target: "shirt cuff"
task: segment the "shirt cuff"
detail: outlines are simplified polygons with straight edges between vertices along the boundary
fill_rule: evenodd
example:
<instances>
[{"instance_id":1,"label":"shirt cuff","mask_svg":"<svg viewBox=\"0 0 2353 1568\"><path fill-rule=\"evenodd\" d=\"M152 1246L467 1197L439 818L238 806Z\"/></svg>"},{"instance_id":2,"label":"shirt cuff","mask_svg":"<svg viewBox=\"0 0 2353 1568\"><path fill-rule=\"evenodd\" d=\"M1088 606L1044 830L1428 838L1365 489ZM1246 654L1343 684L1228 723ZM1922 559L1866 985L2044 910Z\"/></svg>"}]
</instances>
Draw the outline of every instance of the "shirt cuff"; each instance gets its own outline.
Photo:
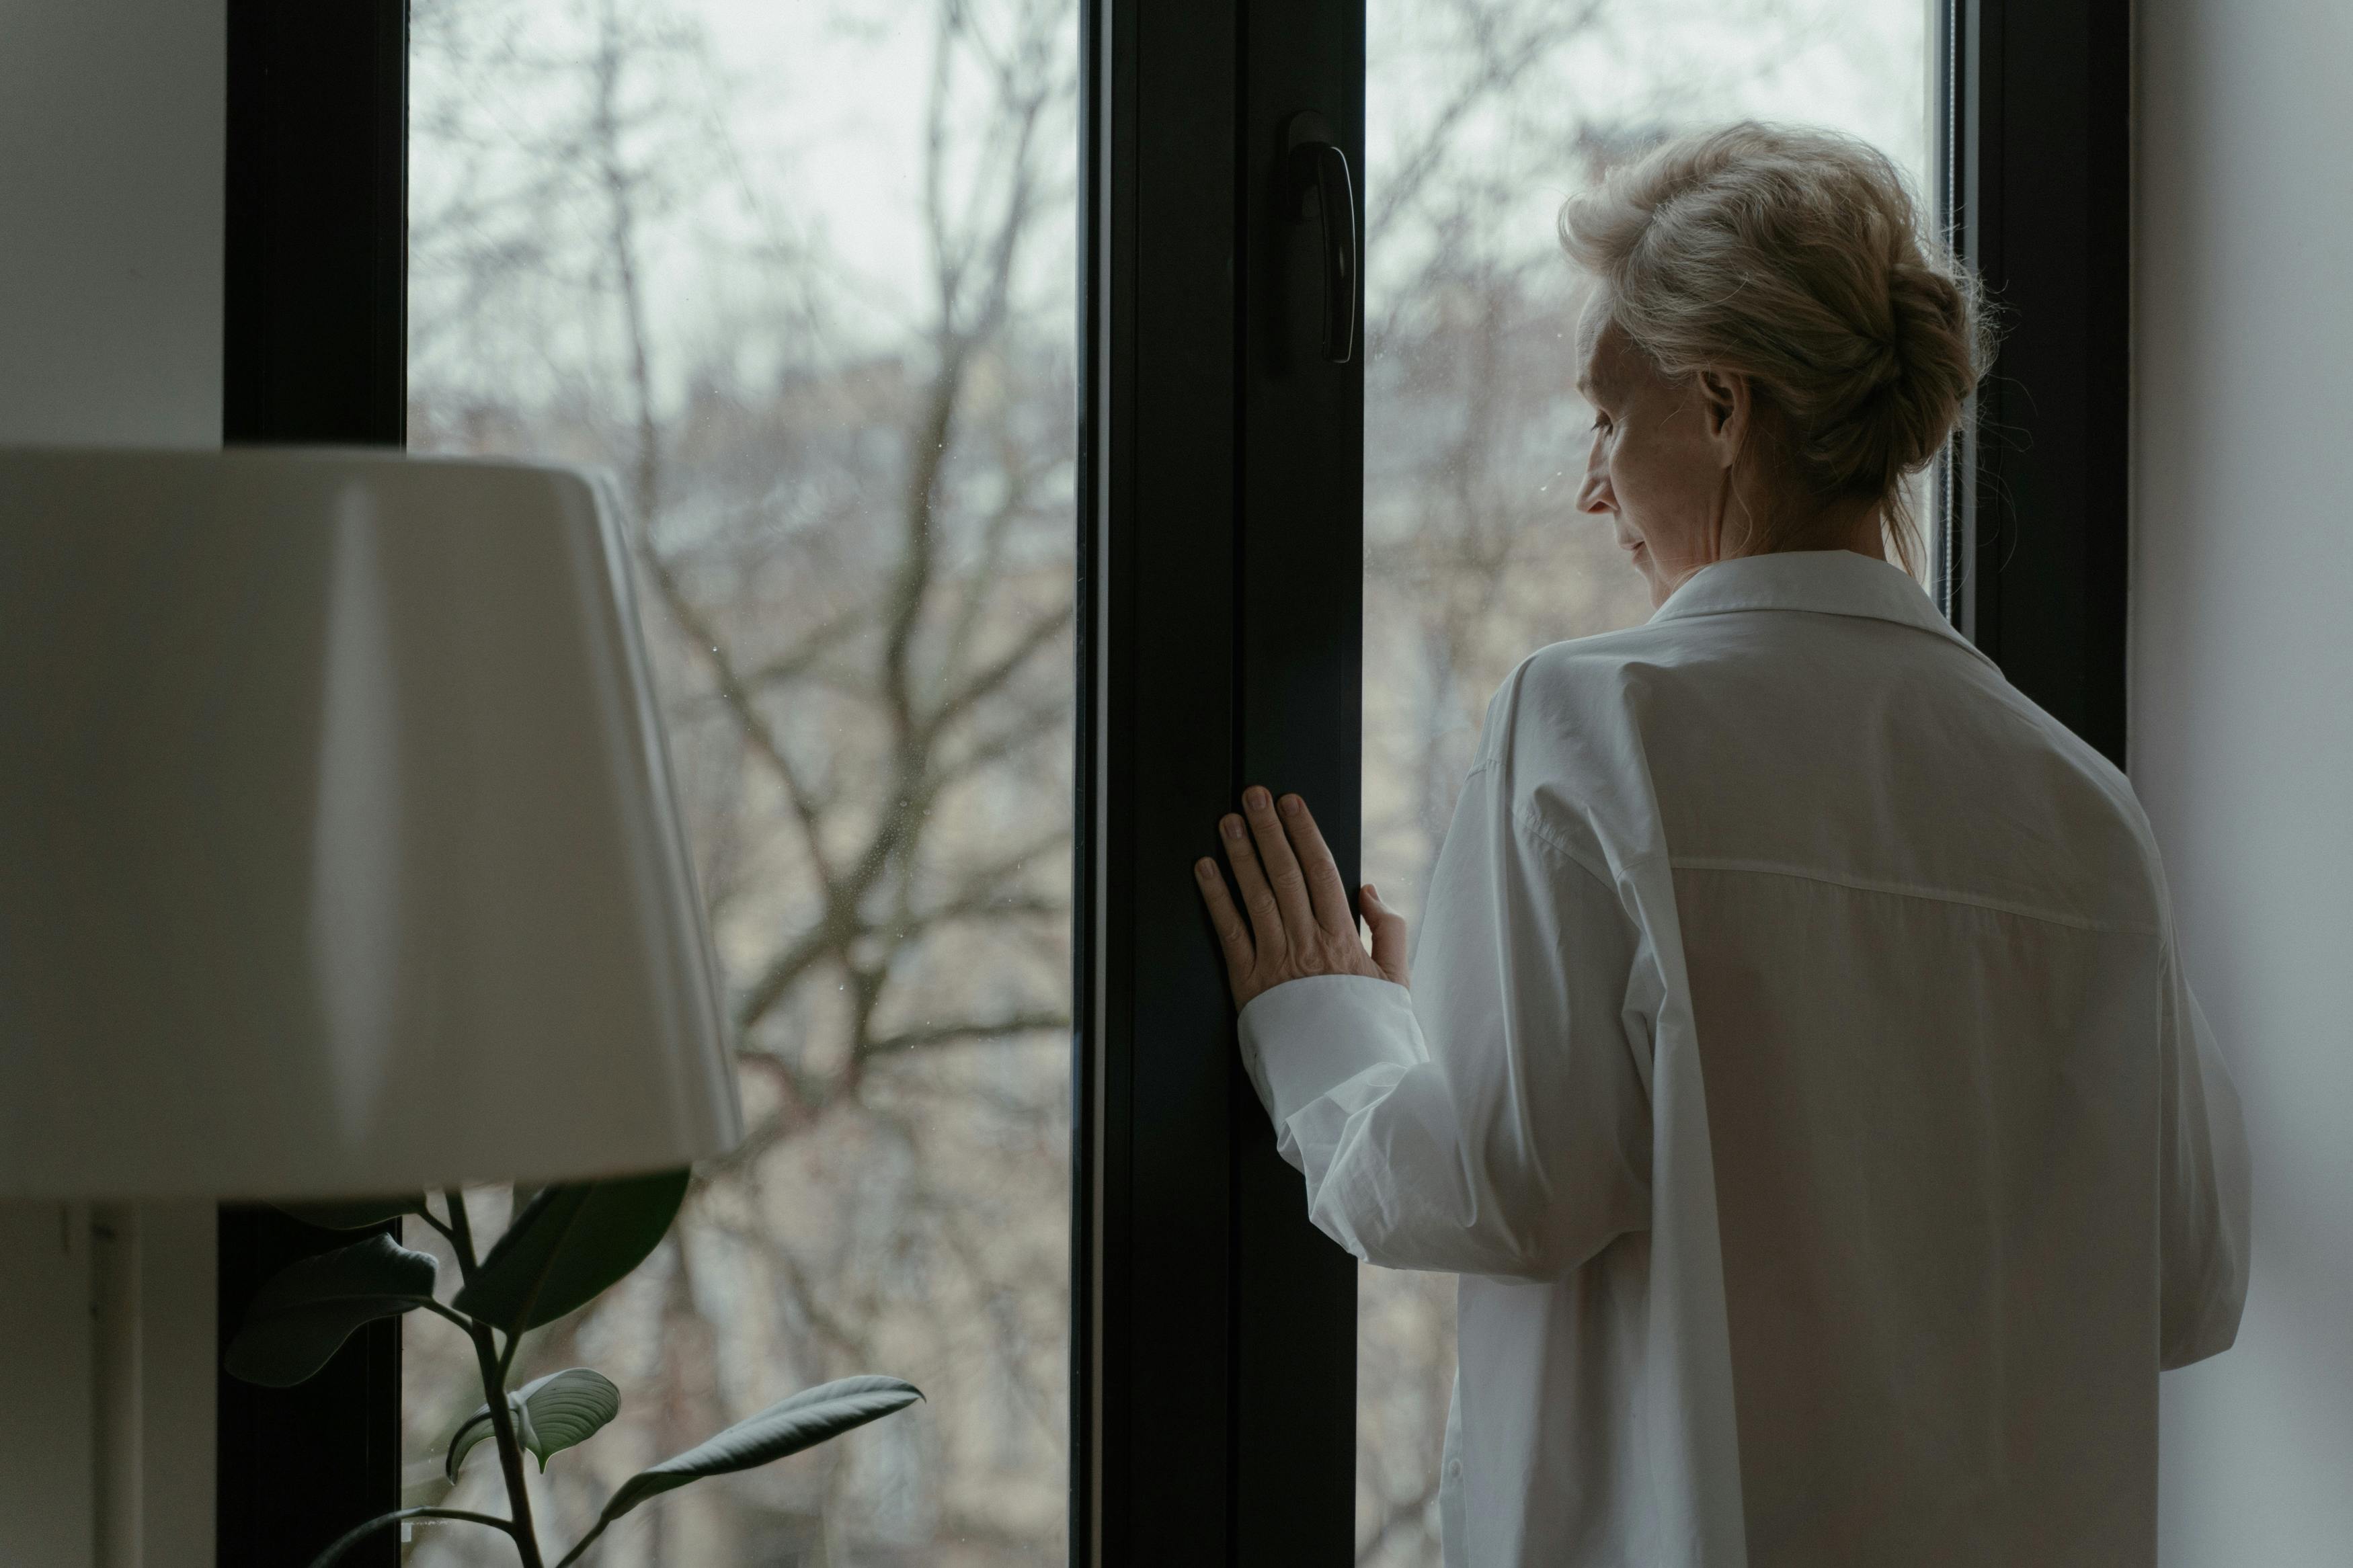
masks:
<instances>
[{"instance_id":1,"label":"shirt cuff","mask_svg":"<svg viewBox=\"0 0 2353 1568\"><path fill-rule=\"evenodd\" d=\"M1370 1068L1389 1065L1412 1068L1428 1058L1407 987L1368 975L1314 975L1285 982L1254 997L1240 1012L1239 1023L1244 1066L1271 1120L1280 1128L1303 1108Z\"/></svg>"}]
</instances>

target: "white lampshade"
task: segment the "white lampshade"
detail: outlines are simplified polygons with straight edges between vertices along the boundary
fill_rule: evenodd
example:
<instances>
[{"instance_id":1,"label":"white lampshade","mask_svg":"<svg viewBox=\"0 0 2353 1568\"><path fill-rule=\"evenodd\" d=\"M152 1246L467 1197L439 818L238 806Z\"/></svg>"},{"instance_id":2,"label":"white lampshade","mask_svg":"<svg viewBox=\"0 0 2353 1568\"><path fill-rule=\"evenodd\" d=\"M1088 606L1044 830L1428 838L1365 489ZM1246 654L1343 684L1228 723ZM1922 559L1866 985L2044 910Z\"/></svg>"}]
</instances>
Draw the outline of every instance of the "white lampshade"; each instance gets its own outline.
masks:
<instances>
[{"instance_id":1,"label":"white lampshade","mask_svg":"<svg viewBox=\"0 0 2353 1568\"><path fill-rule=\"evenodd\" d=\"M318 1197L389 1194L465 1180L561 1178L671 1167L727 1150L742 1131L706 936L681 829L617 526L596 482L560 468L315 449L185 453L0 451L0 1197Z\"/></svg>"}]
</instances>

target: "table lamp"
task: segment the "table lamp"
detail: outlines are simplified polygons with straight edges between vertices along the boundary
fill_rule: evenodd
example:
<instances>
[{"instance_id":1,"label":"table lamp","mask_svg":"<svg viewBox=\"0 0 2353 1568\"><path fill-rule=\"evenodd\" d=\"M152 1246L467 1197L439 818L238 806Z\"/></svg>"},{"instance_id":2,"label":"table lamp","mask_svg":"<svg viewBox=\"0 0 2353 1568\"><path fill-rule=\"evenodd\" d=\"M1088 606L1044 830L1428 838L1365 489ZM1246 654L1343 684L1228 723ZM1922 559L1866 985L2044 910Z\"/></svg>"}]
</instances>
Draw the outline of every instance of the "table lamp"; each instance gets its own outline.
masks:
<instances>
[{"instance_id":1,"label":"table lamp","mask_svg":"<svg viewBox=\"0 0 2353 1568\"><path fill-rule=\"evenodd\" d=\"M241 449L223 453L0 450L0 1198L299 1199L403 1193L478 1180L547 1181L677 1167L726 1150L742 1133L712 972L613 507L597 480L558 468L320 449Z\"/></svg>"}]
</instances>

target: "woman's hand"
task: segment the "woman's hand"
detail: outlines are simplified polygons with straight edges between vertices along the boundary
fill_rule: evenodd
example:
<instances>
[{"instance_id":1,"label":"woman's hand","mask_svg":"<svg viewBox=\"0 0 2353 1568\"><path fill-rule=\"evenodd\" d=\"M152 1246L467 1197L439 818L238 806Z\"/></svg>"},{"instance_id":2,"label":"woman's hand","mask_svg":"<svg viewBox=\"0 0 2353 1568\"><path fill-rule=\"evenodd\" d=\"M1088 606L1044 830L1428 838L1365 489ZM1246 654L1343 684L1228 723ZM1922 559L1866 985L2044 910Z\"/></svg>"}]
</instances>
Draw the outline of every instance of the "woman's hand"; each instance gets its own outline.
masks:
<instances>
[{"instance_id":1,"label":"woman's hand","mask_svg":"<svg viewBox=\"0 0 2353 1568\"><path fill-rule=\"evenodd\" d=\"M1251 786L1243 795L1244 816L1228 815L1220 823L1224 847L1249 921L1238 910L1214 859L1204 857L1195 867L1197 880L1220 942L1237 1008L1284 981L1321 974L1356 974L1408 984L1405 919L1383 905L1370 883L1361 889L1371 949L1368 954L1357 932L1338 868L1303 800L1294 793L1276 803L1263 787Z\"/></svg>"}]
</instances>

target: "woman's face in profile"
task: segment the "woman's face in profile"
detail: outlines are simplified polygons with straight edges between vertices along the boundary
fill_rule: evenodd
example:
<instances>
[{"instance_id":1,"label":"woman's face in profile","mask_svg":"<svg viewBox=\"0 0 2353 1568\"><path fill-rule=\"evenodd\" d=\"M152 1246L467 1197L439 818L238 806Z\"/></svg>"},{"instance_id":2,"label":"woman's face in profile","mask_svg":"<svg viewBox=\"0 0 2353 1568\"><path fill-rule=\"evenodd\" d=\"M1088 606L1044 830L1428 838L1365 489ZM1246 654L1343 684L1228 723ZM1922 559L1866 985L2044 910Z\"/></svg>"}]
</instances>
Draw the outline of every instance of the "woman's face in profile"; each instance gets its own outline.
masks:
<instances>
[{"instance_id":1,"label":"woman's face in profile","mask_svg":"<svg viewBox=\"0 0 2353 1568\"><path fill-rule=\"evenodd\" d=\"M1694 572L1720 558L1729 468L1746 414L1745 392L1709 374L1669 381L1606 313L1589 310L1579 328L1579 390L1594 411L1591 443L1577 504L1581 511L1610 518L1619 543L1650 584L1654 608Z\"/></svg>"}]
</instances>

